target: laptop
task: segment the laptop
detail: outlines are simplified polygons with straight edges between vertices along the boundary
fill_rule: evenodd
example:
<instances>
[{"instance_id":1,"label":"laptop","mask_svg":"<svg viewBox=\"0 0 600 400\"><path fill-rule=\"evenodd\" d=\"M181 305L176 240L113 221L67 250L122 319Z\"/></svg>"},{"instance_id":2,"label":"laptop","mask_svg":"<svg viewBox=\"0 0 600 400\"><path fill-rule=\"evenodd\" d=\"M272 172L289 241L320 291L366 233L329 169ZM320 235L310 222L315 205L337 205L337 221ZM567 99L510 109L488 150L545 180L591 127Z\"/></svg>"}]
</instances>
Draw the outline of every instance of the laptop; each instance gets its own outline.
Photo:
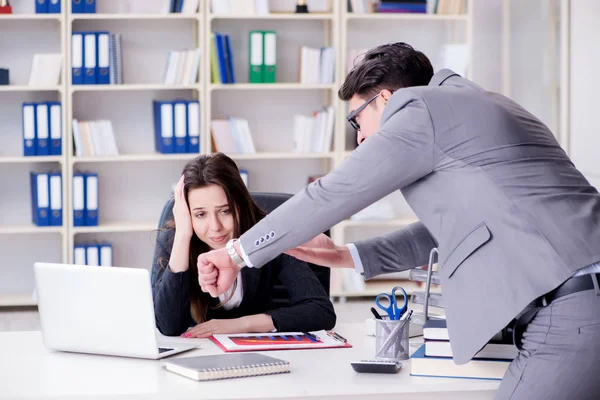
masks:
<instances>
[{"instance_id":1,"label":"laptop","mask_svg":"<svg viewBox=\"0 0 600 400\"><path fill-rule=\"evenodd\" d=\"M39 313L44 344L47 349L52 350L151 359L159 359L189 350L197 347L197 345L165 345L156 328L150 279L148 270L135 268L89 266L36 262L34 268Z\"/></svg>"}]
</instances>

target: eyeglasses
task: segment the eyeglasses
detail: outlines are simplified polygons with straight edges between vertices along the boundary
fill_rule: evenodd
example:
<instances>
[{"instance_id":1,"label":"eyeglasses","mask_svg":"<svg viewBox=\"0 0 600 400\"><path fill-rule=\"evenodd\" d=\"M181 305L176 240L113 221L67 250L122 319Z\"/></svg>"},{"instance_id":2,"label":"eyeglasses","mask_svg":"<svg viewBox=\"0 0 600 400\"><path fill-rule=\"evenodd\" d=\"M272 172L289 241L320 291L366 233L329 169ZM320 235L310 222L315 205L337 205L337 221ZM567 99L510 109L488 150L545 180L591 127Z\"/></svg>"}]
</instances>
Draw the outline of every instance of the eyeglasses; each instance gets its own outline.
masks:
<instances>
[{"instance_id":1,"label":"eyeglasses","mask_svg":"<svg viewBox=\"0 0 600 400\"><path fill-rule=\"evenodd\" d=\"M347 116L347 121L350 123L351 127L357 131L361 130L360 129L360 125L357 123L356 118L359 113L363 110L374 100L381 94L379 93L378 93L352 112Z\"/></svg>"}]
</instances>

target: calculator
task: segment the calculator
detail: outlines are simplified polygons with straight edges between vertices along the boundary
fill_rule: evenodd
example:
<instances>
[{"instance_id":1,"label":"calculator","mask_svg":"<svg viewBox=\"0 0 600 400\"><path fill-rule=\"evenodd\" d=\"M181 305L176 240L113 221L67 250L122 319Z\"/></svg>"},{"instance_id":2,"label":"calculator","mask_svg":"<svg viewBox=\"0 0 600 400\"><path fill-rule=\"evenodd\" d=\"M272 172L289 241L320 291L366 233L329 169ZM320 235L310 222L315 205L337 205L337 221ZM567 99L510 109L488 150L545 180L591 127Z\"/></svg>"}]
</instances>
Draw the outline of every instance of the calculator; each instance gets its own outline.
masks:
<instances>
[{"instance_id":1,"label":"calculator","mask_svg":"<svg viewBox=\"0 0 600 400\"><path fill-rule=\"evenodd\" d=\"M402 363L398 361L378 360L362 360L360 361L352 361L351 364L353 368L356 372L363 373L381 373L394 374L398 372L402 367Z\"/></svg>"}]
</instances>

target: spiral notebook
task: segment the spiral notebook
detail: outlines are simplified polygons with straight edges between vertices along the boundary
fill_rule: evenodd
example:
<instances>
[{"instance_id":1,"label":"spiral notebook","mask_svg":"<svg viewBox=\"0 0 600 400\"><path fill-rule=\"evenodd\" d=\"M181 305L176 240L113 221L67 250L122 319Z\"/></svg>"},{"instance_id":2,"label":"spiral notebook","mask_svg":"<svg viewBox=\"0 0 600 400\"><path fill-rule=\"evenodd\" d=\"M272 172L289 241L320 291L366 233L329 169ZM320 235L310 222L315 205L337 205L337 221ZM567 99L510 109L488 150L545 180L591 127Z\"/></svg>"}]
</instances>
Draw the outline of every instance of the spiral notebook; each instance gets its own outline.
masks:
<instances>
[{"instance_id":1,"label":"spiral notebook","mask_svg":"<svg viewBox=\"0 0 600 400\"><path fill-rule=\"evenodd\" d=\"M167 370L198 381L205 381L255 376L287 373L291 371L289 362L276 358L256 353L241 353L239 354L226 354L180 358L176 358L168 361L165 365Z\"/></svg>"}]
</instances>

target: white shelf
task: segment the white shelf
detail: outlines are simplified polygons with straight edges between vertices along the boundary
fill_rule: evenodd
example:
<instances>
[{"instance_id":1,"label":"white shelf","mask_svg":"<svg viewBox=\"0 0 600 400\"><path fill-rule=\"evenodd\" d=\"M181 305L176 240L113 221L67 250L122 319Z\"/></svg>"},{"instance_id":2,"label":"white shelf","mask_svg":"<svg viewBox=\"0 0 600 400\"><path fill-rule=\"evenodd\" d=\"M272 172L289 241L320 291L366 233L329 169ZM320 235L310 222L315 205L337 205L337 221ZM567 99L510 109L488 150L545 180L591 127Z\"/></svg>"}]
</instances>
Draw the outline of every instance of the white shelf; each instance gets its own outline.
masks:
<instances>
[{"instance_id":1,"label":"white shelf","mask_svg":"<svg viewBox=\"0 0 600 400\"><path fill-rule=\"evenodd\" d=\"M32 294L0 294L0 307L19 306L23 307L24 306L36 306L38 302L34 299Z\"/></svg>"},{"instance_id":2,"label":"white shelf","mask_svg":"<svg viewBox=\"0 0 600 400\"><path fill-rule=\"evenodd\" d=\"M348 13L345 17L349 20L420 20L437 21L435 20L444 21L466 21L469 17L463 14L457 15L444 15L432 14L410 13L383 13L361 14Z\"/></svg>"},{"instance_id":3,"label":"white shelf","mask_svg":"<svg viewBox=\"0 0 600 400\"><path fill-rule=\"evenodd\" d=\"M393 279L391 280L378 280L365 282L365 290L360 292L348 292L343 290L339 291L332 291L330 294L331 297L374 297L382 293L389 293L394 286L402 286L410 297L414 291L425 291L425 283L420 285L416 282L405 279ZM440 293L441 291L439 285L434 285L430 288L432 293ZM401 297L402 293L400 290L395 293Z\"/></svg>"},{"instance_id":4,"label":"white shelf","mask_svg":"<svg viewBox=\"0 0 600 400\"><path fill-rule=\"evenodd\" d=\"M32 224L27 224L25 225L0 225L0 235L7 234L28 234L51 233L64 233L64 227L58 226L39 227Z\"/></svg>"},{"instance_id":5,"label":"white shelf","mask_svg":"<svg viewBox=\"0 0 600 400\"><path fill-rule=\"evenodd\" d=\"M336 86L332 84L310 84L296 83L290 82L292 83L273 83L261 84L247 83L225 84L210 84L210 91L223 90L332 90L336 88Z\"/></svg>"},{"instance_id":6,"label":"white shelf","mask_svg":"<svg viewBox=\"0 0 600 400\"><path fill-rule=\"evenodd\" d=\"M43 87L39 86L17 85L0 85L0 92L39 92L52 91L61 92L62 88L58 86Z\"/></svg>"},{"instance_id":7,"label":"white shelf","mask_svg":"<svg viewBox=\"0 0 600 400\"><path fill-rule=\"evenodd\" d=\"M70 21L81 20L196 20L202 16L197 14L168 13L169 14L151 13L142 14L134 13L97 13L93 14L75 14L70 16Z\"/></svg>"},{"instance_id":8,"label":"white shelf","mask_svg":"<svg viewBox=\"0 0 600 400\"><path fill-rule=\"evenodd\" d=\"M333 159L335 155L332 153L305 153L283 152L280 153L276 152L271 153L243 154L226 154L231 158L235 160L281 160L304 159Z\"/></svg>"},{"instance_id":9,"label":"white shelf","mask_svg":"<svg viewBox=\"0 0 600 400\"><path fill-rule=\"evenodd\" d=\"M332 20L336 17L331 13L272 13L265 15L253 15L231 14L209 14L209 20L235 20L239 19L248 20Z\"/></svg>"},{"instance_id":10,"label":"white shelf","mask_svg":"<svg viewBox=\"0 0 600 400\"><path fill-rule=\"evenodd\" d=\"M376 220L347 220L340 222L339 226L343 228L362 227L380 228L381 227L403 227L409 225L413 223L418 222L418 219L407 218L407 219Z\"/></svg>"},{"instance_id":11,"label":"white shelf","mask_svg":"<svg viewBox=\"0 0 600 400\"><path fill-rule=\"evenodd\" d=\"M17 20L21 21L26 20L53 20L60 21L61 17L61 14L0 14L0 20Z\"/></svg>"},{"instance_id":12,"label":"white shelf","mask_svg":"<svg viewBox=\"0 0 600 400\"><path fill-rule=\"evenodd\" d=\"M200 90L199 84L187 85L177 85L155 84L116 84L100 85L95 84L91 85L74 85L69 88L71 92L101 91L143 91L166 90Z\"/></svg>"},{"instance_id":13,"label":"white shelf","mask_svg":"<svg viewBox=\"0 0 600 400\"><path fill-rule=\"evenodd\" d=\"M32 163L44 163L57 162L62 163L64 157L60 156L26 156L0 156L0 164L9 164Z\"/></svg>"},{"instance_id":14,"label":"white shelf","mask_svg":"<svg viewBox=\"0 0 600 400\"><path fill-rule=\"evenodd\" d=\"M131 232L151 232L157 229L158 221L140 222L130 222L118 221L120 222L105 223L98 226L71 227L71 234L88 233L108 233Z\"/></svg>"},{"instance_id":15,"label":"white shelf","mask_svg":"<svg viewBox=\"0 0 600 400\"><path fill-rule=\"evenodd\" d=\"M71 164L80 163L104 163L127 162L168 161L190 160L199 155L195 153L169 154L149 153L151 154L127 154L115 156L87 157L71 157Z\"/></svg>"}]
</instances>

